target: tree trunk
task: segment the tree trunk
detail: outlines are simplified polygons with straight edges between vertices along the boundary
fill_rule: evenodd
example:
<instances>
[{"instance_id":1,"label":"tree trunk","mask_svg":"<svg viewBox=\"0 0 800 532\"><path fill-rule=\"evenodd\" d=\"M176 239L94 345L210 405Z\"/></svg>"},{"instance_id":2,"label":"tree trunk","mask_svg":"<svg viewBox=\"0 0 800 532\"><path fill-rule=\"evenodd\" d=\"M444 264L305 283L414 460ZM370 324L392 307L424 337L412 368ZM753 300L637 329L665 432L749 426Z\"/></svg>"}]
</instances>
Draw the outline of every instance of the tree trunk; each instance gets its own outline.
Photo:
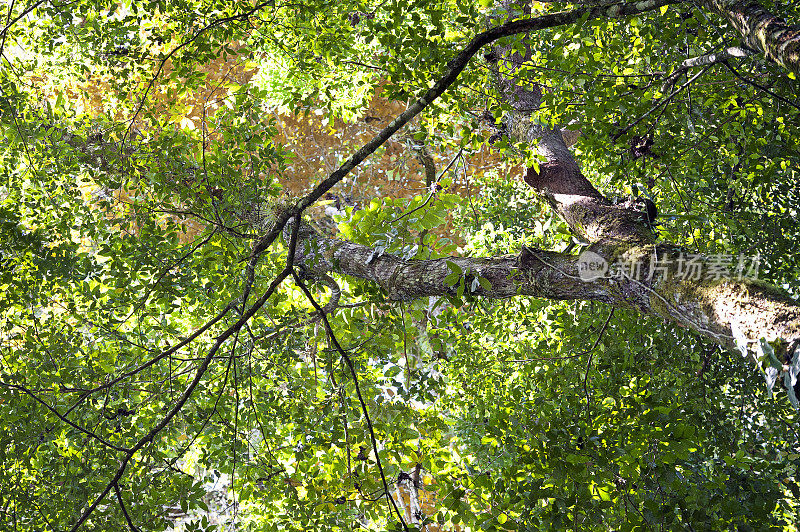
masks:
<instances>
[{"instance_id":1,"label":"tree trunk","mask_svg":"<svg viewBox=\"0 0 800 532\"><path fill-rule=\"evenodd\" d=\"M406 300L432 296L507 298L520 295L559 300L591 300L637 310L646 315L663 318L694 330L725 348L738 351L760 364L766 361L772 372L789 371L788 387L795 386L800 356L789 366L796 349L800 352L800 306L780 290L747 275L748 264L740 258L725 256L701 257L671 245L658 244L646 216L632 205L614 205L585 178L566 144L560 129L548 129L531 120L541 101L541 91L535 83L515 78L515 68L527 58L509 47L495 49L490 59L496 91L513 109L504 119L505 132L515 140L526 142L546 160L538 169L529 168L524 178L558 213L575 233L591 244L579 255L524 248L520 254L489 258L447 258L432 260L408 260L361 245L322 236L307 224L300 227L296 263L303 265L307 278L324 278L330 271L371 281L385 289L391 299ZM714 0L702 0L706 6L726 16L745 36L749 45L763 50L769 57L795 71L798 67L798 34L782 22L749 3ZM768 361L764 360L766 342L770 342L774 356Z\"/></svg>"},{"instance_id":2,"label":"tree trunk","mask_svg":"<svg viewBox=\"0 0 800 532\"><path fill-rule=\"evenodd\" d=\"M800 26L790 26L782 19L768 12L757 3L749 0L701 0L700 4L704 6L711 11L724 17L742 36L746 45L754 50L761 51L770 59L796 74L800 74Z\"/></svg>"},{"instance_id":3,"label":"tree trunk","mask_svg":"<svg viewBox=\"0 0 800 532\"><path fill-rule=\"evenodd\" d=\"M322 279L329 271L373 282L383 288L392 300L403 301L432 296L467 296L501 299L522 295L555 300L600 301L614 306L635 309L646 315L667 319L694 330L728 349L739 349L742 337L747 342L748 352L755 358L760 337L770 340L780 339L787 347L800 339L800 307L780 290L746 276L752 264L735 258L703 257L687 253L671 245L645 245L593 244L579 255L524 248L520 254L488 258L454 257L429 260L407 260L393 254L381 254L373 248L323 236L304 224L295 263L302 266L307 279ZM460 272L457 283L449 284L445 280L454 272ZM619 208L621 218L628 218L630 214ZM601 212L608 218L607 208L600 208Z\"/></svg>"}]
</instances>

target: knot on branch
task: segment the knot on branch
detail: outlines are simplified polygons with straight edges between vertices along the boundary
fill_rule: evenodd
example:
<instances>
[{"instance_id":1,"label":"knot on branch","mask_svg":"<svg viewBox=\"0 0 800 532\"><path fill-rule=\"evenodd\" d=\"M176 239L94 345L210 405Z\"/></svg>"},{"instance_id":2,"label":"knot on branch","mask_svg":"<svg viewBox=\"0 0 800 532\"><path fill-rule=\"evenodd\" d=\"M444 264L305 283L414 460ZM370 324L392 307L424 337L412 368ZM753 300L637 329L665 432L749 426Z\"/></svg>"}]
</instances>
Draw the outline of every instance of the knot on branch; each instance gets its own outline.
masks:
<instances>
[{"instance_id":1,"label":"knot on branch","mask_svg":"<svg viewBox=\"0 0 800 532\"><path fill-rule=\"evenodd\" d=\"M339 303L341 296L341 289L335 279L329 275L325 274L319 276L319 279L314 279L331 290L331 296L328 302L319 310L312 313L312 317L304 323L315 323L322 319L322 317L332 314L339 305Z\"/></svg>"},{"instance_id":2,"label":"knot on branch","mask_svg":"<svg viewBox=\"0 0 800 532\"><path fill-rule=\"evenodd\" d=\"M314 280L322 278L332 269L332 254L334 247L332 243L336 241L320 238L319 232L308 222L301 220L296 245L293 265L301 269L300 278ZM294 227L297 222L297 217L292 217L284 228L283 235L288 247L290 243Z\"/></svg>"},{"instance_id":3,"label":"knot on branch","mask_svg":"<svg viewBox=\"0 0 800 532\"><path fill-rule=\"evenodd\" d=\"M571 164L559 161L545 161L539 165L539 172L533 167L528 167L523 180L530 186L540 192L548 191L553 194L581 194L586 192L583 182L586 181L575 164ZM597 195L596 190L593 194L589 194L591 197Z\"/></svg>"}]
</instances>

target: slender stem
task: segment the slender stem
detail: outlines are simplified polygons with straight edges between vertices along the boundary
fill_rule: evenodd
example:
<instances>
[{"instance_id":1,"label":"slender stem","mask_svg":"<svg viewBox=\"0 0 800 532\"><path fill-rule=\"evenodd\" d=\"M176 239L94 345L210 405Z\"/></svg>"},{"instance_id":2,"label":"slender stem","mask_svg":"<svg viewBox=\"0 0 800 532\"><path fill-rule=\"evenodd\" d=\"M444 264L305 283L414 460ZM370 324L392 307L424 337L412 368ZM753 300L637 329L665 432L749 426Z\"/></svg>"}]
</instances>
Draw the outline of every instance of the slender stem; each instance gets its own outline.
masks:
<instances>
[{"instance_id":1,"label":"slender stem","mask_svg":"<svg viewBox=\"0 0 800 532\"><path fill-rule=\"evenodd\" d=\"M583 388L586 399L587 407L587 413L589 408L589 395L587 385L588 376L592 361L594 351L601 339L614 314L615 309L612 309L598 334L597 338L589 351L589 357L583 381Z\"/></svg>"},{"instance_id":2,"label":"slender stem","mask_svg":"<svg viewBox=\"0 0 800 532\"><path fill-rule=\"evenodd\" d=\"M409 530L390 491L381 462L377 445L377 439L375 435L373 425L368 413L368 409L361 393L358 377L352 361L347 353L341 346L337 339L325 314L322 309L314 299L311 293L296 273L292 272L293 277L296 283L304 293L311 304L320 315L330 341L346 363L353 379L356 391L370 434L371 441L375 455L377 464L386 496L394 509L405 531Z\"/></svg>"},{"instance_id":3,"label":"slender stem","mask_svg":"<svg viewBox=\"0 0 800 532\"><path fill-rule=\"evenodd\" d=\"M116 481L113 485L114 490L122 512L128 525L129 529L133 532L140 532L140 529L134 525L130 516L126 508L123 500L121 491L117 482Z\"/></svg>"}]
</instances>

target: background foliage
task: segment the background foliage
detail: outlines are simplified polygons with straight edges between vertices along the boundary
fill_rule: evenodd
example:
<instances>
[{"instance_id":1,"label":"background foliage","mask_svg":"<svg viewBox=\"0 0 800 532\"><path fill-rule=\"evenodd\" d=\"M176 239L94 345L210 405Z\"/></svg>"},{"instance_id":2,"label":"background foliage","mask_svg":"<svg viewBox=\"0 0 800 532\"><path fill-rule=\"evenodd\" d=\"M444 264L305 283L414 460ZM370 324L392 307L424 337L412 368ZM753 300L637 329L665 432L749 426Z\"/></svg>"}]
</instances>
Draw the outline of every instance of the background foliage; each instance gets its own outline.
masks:
<instances>
[{"instance_id":1,"label":"background foliage","mask_svg":"<svg viewBox=\"0 0 800 532\"><path fill-rule=\"evenodd\" d=\"M114 447L130 447L160 422L187 386L219 334L236 321L252 239L269 224L271 210L323 177L440 75L448 61L481 27L492 8L482 2L316 1L259 4L215 1L114 2L104 0L5 6L0 79L0 237L0 464L0 522L5 530L68 530L108 485L122 457ZM390 492L406 504L409 490L397 487L402 472L422 471L423 520L429 530L797 530L800 453L795 414L784 399L772 399L747 363L682 329L596 304L534 300L423 300L398 305L366 282L341 278L342 306L329 321L356 368L357 384L300 289L287 280L263 309L222 346L181 411L133 457L116 489L103 499L82 526L92 530L162 530L295 530L396 529L356 387L364 397ZM761 254L760 278L798 294L798 82L758 56L711 67L672 97L700 68L679 75L672 90L663 82L684 60L735 44L734 32L689 3L622 21L599 20L539 32L530 43L535 59L526 72L545 89L541 120L582 130L574 152L595 186L612 195L635 192L655 199L662 213L659 236L698 252ZM506 110L492 91L485 61L477 58L449 91L343 183L313 214L322 226L334 225L321 211L336 205L335 223L345 238L410 258L514 254L525 244L562 250L573 240L562 223L514 177L527 151L493 135L484 115L501 118ZM277 245L259 264L252 293L263 293L286 262L286 246ZM417 156L423 146L432 153L446 190L430 194ZM168 356L162 355L230 305L232 310L191 343ZM777 2L772 6L796 22L800 7ZM533 3L534 14L575 6ZM652 138L648 153L636 155L637 138ZM327 302L328 288L314 285L317 301Z\"/></svg>"}]
</instances>

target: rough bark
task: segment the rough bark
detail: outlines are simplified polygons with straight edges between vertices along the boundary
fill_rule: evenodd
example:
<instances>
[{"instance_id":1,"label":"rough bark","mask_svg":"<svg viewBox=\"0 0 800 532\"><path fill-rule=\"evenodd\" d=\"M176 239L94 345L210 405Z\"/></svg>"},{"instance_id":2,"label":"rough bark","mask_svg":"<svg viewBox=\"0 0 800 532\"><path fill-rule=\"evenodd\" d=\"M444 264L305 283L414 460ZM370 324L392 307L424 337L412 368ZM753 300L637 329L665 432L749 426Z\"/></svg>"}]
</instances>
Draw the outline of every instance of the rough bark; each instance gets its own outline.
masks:
<instances>
[{"instance_id":1,"label":"rough bark","mask_svg":"<svg viewBox=\"0 0 800 532\"><path fill-rule=\"evenodd\" d=\"M683 269L690 254L678 247L656 244L652 230L639 212L613 205L596 190L580 171L579 166L556 131L544 131L532 124L529 117L517 111L511 115L508 130L521 139L532 141L538 138L537 150L548 160L537 171L532 168L526 172L525 181L545 198L576 233L592 243L588 251L594 254L590 261L605 265L619 263L626 265L605 292L612 297L611 304L636 308L644 314L669 320L694 330L728 349L739 351L759 364L761 339L773 342L778 362L786 368L800 339L800 306L780 290L754 279L745 278L735 271L711 276L688 275ZM692 257L699 272L710 271L714 258ZM588 261L578 258L578 267L586 267Z\"/></svg>"},{"instance_id":2,"label":"rough bark","mask_svg":"<svg viewBox=\"0 0 800 532\"><path fill-rule=\"evenodd\" d=\"M367 280L381 286L391 299L401 301L433 296L456 296L460 283L450 286L444 281L453 271L446 263L451 262L463 272L464 292L471 296L500 299L522 295L555 300L600 301L614 306L635 309L643 314L668 320L694 330L728 349L737 350L737 337L745 337L749 352L754 359L759 338L780 339L786 347L800 340L800 307L779 289L736 274L694 279L684 271L689 255L678 247L648 244L629 245L622 239L612 244L595 244L579 255L525 248L520 254L487 258L453 257L430 260L406 260L393 254L381 254L373 248L324 236L305 224L301 230L296 261L308 279L322 279L331 272ZM587 276L586 269L594 259L606 267L616 264L624 267L617 275ZM711 265L710 258L692 257L699 272ZM473 280L479 277L486 280L485 286Z\"/></svg>"},{"instance_id":3,"label":"rough bark","mask_svg":"<svg viewBox=\"0 0 800 532\"><path fill-rule=\"evenodd\" d=\"M444 279L452 273L448 261L462 270L465 285L464 289L468 295L498 299L524 295L557 300L594 300L620 305L631 305L607 278L583 283L579 276L578 256L541 250L525 250L522 254L489 258L453 257L429 260L406 260L396 255L379 253L374 248L323 236L310 226L302 224L295 263L301 265L305 276L312 279L319 279L330 271L370 281L382 287L391 299L400 301L432 296L456 296L459 284L448 286ZM488 281L490 289L484 288L479 282L472 290L473 280L479 277ZM294 222L290 222L286 230L288 235Z\"/></svg>"},{"instance_id":4,"label":"rough bark","mask_svg":"<svg viewBox=\"0 0 800 532\"><path fill-rule=\"evenodd\" d=\"M689 253L677 247L656 243L654 234L643 213L610 203L584 176L559 131L544 128L531 118L539 106L541 91L528 80L518 80L515 74L517 66L529 58L497 49L496 66L493 70L498 93L507 99L514 109L505 119L506 131L513 138L535 147L546 162L537 169L529 168L523 179L548 201L574 232L590 242L589 254L578 260L578 268L585 267L592 262L602 265L623 264L607 291L616 305L634 307L646 314L674 321L698 332L727 348L743 350L755 360L759 339L780 339L785 346L800 342L800 307L778 289L745 277L739 272L718 271L712 276L688 275L684 270ZM697 272L712 271L714 259L692 256ZM513 104L524 100L525 106Z\"/></svg>"},{"instance_id":5,"label":"rough bark","mask_svg":"<svg viewBox=\"0 0 800 532\"><path fill-rule=\"evenodd\" d=\"M331 272L361 278L381 286L393 300L407 300L432 296L455 296L461 291L475 297L506 298L522 295L558 300L592 300L637 310L645 315L663 318L689 328L728 349L737 350L759 362L759 347L765 339L782 348L774 353L785 363L800 343L800 306L778 289L733 272L701 277L685 274L687 252L678 247L658 243L642 212L612 203L585 178L558 129L548 129L531 120L542 94L534 82L517 79L515 66L526 58L506 56L505 50L497 50L497 56L486 58L495 63L495 89L513 108L504 121L505 132L516 140L528 142L545 159L544 163L527 171L524 180L548 201L575 233L591 243L579 256L535 249L523 249L520 254L489 258L454 257L432 260L408 260L356 244L327 237L304 225L300 227L296 261L308 279L323 279ZM726 13L745 13L747 23L740 31L759 35L766 53L791 69L797 66L796 50L788 33L773 19L753 25L756 14L750 4L724 2ZM714 265L712 258L693 256L701 270ZM506 34L524 31L513 21L502 25ZM278 218L293 221L300 209L289 209ZM445 280L456 270L463 273L455 286ZM703 4L723 9L723 0L703 0ZM616 266L616 275L608 275L604 269ZM427 95L420 100L422 106L432 99Z\"/></svg>"},{"instance_id":6,"label":"rough bark","mask_svg":"<svg viewBox=\"0 0 800 532\"><path fill-rule=\"evenodd\" d=\"M320 198L357 166L373 153L402 127L415 117L432 102L444 93L466 67L471 58L481 49L503 37L538 31L543 29L572 24L581 20L608 19L622 18L654 10L663 6L681 3L685 0L640 0L636 2L590 7L557 13L552 13L533 18L525 18L511 21L489 29L476 35L465 48L448 63L446 71L439 80L405 111L393 120L371 140L343 162L341 166L316 186L292 208L284 210L276 219L271 229L267 232L254 244L251 255L251 264L278 238L289 219L300 214Z\"/></svg>"},{"instance_id":7,"label":"rough bark","mask_svg":"<svg viewBox=\"0 0 800 532\"><path fill-rule=\"evenodd\" d=\"M767 11L756 2L749 0L701 0L700 4L704 6L709 10L725 18L739 33L748 47L764 53L767 58L795 73L800 74L800 27L787 24L783 19Z\"/></svg>"}]
</instances>

